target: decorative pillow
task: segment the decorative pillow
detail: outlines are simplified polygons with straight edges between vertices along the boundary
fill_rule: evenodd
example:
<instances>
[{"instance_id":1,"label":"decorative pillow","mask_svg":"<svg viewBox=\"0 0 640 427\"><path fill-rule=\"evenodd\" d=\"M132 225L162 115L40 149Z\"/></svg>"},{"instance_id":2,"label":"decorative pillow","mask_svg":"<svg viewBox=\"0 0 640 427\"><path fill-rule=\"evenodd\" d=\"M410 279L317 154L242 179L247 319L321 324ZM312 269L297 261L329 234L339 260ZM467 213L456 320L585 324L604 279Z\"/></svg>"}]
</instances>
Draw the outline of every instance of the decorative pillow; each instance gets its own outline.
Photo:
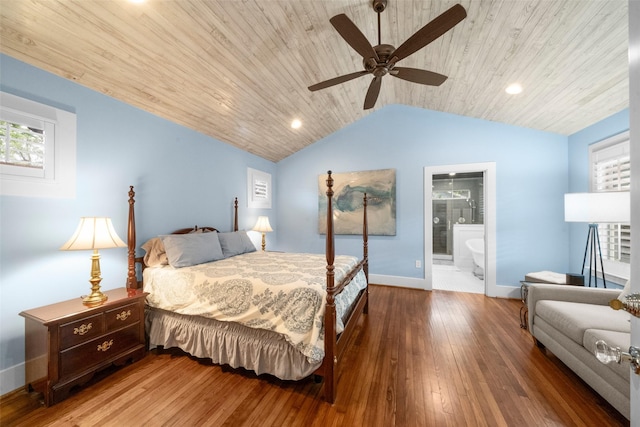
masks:
<instances>
[{"instance_id":1,"label":"decorative pillow","mask_svg":"<svg viewBox=\"0 0 640 427\"><path fill-rule=\"evenodd\" d=\"M190 266L225 258L224 257L218 237L218 233L194 233L192 234L176 234L160 236L165 248L169 264L175 268Z\"/></svg>"},{"instance_id":2,"label":"decorative pillow","mask_svg":"<svg viewBox=\"0 0 640 427\"><path fill-rule=\"evenodd\" d=\"M619 300L623 302L627 302L626 301L625 297L633 292L631 292L631 287L630 280L628 280L625 285L622 291L618 297L618 301Z\"/></svg>"},{"instance_id":3,"label":"decorative pillow","mask_svg":"<svg viewBox=\"0 0 640 427\"><path fill-rule=\"evenodd\" d=\"M156 237L149 240L140 247L147 252L144 256L144 261L145 265L151 267L159 265L167 265L169 264L165 249L161 239Z\"/></svg>"},{"instance_id":4,"label":"decorative pillow","mask_svg":"<svg viewBox=\"0 0 640 427\"><path fill-rule=\"evenodd\" d=\"M239 232L218 233L221 247L225 258L245 253L255 252L256 248L245 231L237 231Z\"/></svg>"}]
</instances>

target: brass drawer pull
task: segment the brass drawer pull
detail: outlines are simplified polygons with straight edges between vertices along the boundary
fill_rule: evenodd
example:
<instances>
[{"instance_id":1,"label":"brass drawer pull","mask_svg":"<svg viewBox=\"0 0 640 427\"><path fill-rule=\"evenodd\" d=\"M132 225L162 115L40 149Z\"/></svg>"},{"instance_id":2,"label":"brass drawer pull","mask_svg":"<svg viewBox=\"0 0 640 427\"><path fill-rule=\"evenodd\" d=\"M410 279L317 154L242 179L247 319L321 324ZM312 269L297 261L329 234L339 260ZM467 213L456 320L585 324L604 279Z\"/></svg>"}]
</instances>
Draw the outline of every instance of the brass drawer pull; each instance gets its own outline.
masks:
<instances>
[{"instance_id":1,"label":"brass drawer pull","mask_svg":"<svg viewBox=\"0 0 640 427\"><path fill-rule=\"evenodd\" d=\"M122 311L122 312L117 314L116 317L117 320L121 320L122 321L126 320L130 315L131 317L131 310L126 310L128 311Z\"/></svg>"},{"instance_id":2,"label":"brass drawer pull","mask_svg":"<svg viewBox=\"0 0 640 427\"><path fill-rule=\"evenodd\" d=\"M87 333L88 331L92 329L92 323L87 323L89 324L83 324L79 327L78 328L74 328L74 332L73 330L74 335L81 335L81 336Z\"/></svg>"},{"instance_id":3,"label":"brass drawer pull","mask_svg":"<svg viewBox=\"0 0 640 427\"><path fill-rule=\"evenodd\" d=\"M107 351L113 344L113 338L112 340L103 342L102 344L97 346L97 351Z\"/></svg>"}]
</instances>

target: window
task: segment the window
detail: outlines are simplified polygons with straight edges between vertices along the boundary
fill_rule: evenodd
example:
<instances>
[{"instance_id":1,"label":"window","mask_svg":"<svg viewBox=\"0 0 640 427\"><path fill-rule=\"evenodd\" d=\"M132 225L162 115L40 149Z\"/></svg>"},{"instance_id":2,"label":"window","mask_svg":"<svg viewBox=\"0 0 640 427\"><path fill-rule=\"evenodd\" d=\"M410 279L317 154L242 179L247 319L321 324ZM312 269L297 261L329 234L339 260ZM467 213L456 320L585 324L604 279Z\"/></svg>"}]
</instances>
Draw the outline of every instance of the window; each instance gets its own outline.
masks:
<instances>
[{"instance_id":1,"label":"window","mask_svg":"<svg viewBox=\"0 0 640 427\"><path fill-rule=\"evenodd\" d=\"M629 191L631 178L630 155L630 139L628 131L590 146L591 192L618 191ZM629 278L630 268L631 241L630 224L614 224L606 223L598 225L599 235L605 271L610 272L615 276L622 278Z\"/></svg>"},{"instance_id":2,"label":"window","mask_svg":"<svg viewBox=\"0 0 640 427\"><path fill-rule=\"evenodd\" d=\"M76 118L75 114L6 93L0 92L0 190L2 195L44 197L75 197L76 143Z\"/></svg>"},{"instance_id":3,"label":"window","mask_svg":"<svg viewBox=\"0 0 640 427\"><path fill-rule=\"evenodd\" d=\"M247 178L248 188L248 207L253 208L271 208L271 202L272 198L271 191L272 191L271 184L271 175L265 172L250 168L248 168Z\"/></svg>"}]
</instances>

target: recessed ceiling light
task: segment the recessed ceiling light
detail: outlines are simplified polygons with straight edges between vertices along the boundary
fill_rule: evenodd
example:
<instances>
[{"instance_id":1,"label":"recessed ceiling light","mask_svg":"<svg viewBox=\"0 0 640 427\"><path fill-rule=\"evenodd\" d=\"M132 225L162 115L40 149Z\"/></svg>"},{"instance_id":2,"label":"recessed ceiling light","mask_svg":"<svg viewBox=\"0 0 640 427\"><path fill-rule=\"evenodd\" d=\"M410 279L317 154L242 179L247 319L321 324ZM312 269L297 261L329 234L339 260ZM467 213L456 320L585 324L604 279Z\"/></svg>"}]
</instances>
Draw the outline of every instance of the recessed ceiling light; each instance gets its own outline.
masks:
<instances>
[{"instance_id":1,"label":"recessed ceiling light","mask_svg":"<svg viewBox=\"0 0 640 427\"><path fill-rule=\"evenodd\" d=\"M514 84L510 84L505 90L505 92L509 94L514 95L521 93L523 89L521 85L517 83L512 83Z\"/></svg>"},{"instance_id":2,"label":"recessed ceiling light","mask_svg":"<svg viewBox=\"0 0 640 427\"><path fill-rule=\"evenodd\" d=\"M137 4L143 3L146 1L144 0L129 0L129 2L134 3L139 3Z\"/></svg>"},{"instance_id":3,"label":"recessed ceiling light","mask_svg":"<svg viewBox=\"0 0 640 427\"><path fill-rule=\"evenodd\" d=\"M302 124L300 120L298 119L294 119L291 123L291 127L294 129L296 129L300 128Z\"/></svg>"}]
</instances>

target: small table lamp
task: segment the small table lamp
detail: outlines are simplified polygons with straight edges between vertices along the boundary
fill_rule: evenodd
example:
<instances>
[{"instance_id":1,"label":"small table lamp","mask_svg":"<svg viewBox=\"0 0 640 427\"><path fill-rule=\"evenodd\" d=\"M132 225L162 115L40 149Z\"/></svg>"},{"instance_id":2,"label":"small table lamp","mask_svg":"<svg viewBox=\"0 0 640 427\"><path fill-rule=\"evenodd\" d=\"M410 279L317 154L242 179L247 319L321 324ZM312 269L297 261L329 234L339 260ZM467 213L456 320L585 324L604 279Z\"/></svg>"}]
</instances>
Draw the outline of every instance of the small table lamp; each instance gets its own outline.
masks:
<instances>
[{"instance_id":1,"label":"small table lamp","mask_svg":"<svg viewBox=\"0 0 640 427\"><path fill-rule=\"evenodd\" d=\"M253 231L257 231L262 233L262 251L265 251L266 243L265 237L265 233L273 231L269 223L269 220L267 216L259 216L255 226L254 225Z\"/></svg>"},{"instance_id":2,"label":"small table lamp","mask_svg":"<svg viewBox=\"0 0 640 427\"><path fill-rule=\"evenodd\" d=\"M90 294L83 299L83 304L90 307L98 306L102 304L108 299L100 290L101 275L98 249L103 249L121 247L126 247L126 244L119 238L114 229L110 218L102 217L82 217L78 226L74 234L59 250L93 250L90 284L92 285Z\"/></svg>"}]
</instances>

